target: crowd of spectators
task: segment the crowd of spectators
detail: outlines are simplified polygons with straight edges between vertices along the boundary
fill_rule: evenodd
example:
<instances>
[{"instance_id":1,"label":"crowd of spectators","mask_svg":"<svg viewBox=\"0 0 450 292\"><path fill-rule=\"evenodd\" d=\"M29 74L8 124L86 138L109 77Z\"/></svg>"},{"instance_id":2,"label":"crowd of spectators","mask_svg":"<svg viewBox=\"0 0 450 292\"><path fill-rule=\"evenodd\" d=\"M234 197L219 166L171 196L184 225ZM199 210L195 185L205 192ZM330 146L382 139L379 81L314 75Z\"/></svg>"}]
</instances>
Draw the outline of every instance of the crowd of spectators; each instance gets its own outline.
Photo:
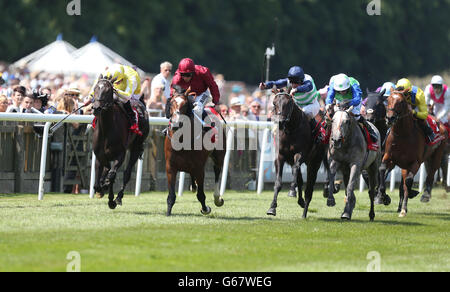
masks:
<instances>
[{"instance_id":1,"label":"crowd of spectators","mask_svg":"<svg viewBox=\"0 0 450 292\"><path fill-rule=\"evenodd\" d=\"M9 70L7 66L0 64L0 112L37 113L48 113L61 112L62 104L67 104L67 99L73 100L75 109L84 103L94 81L91 77L84 75L80 76L46 73L48 72L30 72L26 69L16 70ZM267 97L264 91L260 91L256 85L248 86L242 82L226 81L222 74L214 74L215 79L221 93L220 110L225 119L230 121L241 120L257 120L270 118L271 108L271 103L266 104ZM173 73L173 65L168 61L161 63L159 73L155 75L142 76L142 91L146 105L149 111L162 116L165 108L167 99L170 95L170 85Z\"/></svg>"}]
</instances>

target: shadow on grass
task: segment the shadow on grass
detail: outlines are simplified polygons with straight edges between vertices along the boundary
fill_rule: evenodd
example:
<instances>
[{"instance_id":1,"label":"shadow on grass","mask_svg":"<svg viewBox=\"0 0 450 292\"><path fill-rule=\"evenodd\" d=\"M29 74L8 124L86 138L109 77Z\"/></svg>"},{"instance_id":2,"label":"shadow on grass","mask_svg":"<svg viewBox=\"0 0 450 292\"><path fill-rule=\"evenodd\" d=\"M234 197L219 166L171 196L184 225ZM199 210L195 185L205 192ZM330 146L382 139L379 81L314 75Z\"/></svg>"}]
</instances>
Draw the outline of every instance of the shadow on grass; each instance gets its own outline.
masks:
<instances>
[{"instance_id":1,"label":"shadow on grass","mask_svg":"<svg viewBox=\"0 0 450 292\"><path fill-rule=\"evenodd\" d=\"M367 220L359 219L353 219L350 221L343 220L339 218L317 218L318 221L331 222L345 224L350 224L354 223L363 224L379 224L388 225L409 226L426 226L426 224L419 223L415 222L397 221L377 220L375 217L375 221L371 222L368 217Z\"/></svg>"}]
</instances>

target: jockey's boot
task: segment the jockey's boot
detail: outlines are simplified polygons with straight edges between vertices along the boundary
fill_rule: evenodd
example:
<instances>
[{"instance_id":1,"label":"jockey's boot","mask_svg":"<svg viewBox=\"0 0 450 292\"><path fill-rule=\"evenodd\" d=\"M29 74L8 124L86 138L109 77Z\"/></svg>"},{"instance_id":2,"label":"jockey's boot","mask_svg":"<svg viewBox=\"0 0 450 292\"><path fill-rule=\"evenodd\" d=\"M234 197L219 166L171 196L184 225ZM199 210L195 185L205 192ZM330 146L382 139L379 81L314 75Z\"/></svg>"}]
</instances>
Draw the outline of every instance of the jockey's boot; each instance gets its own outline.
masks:
<instances>
[{"instance_id":1,"label":"jockey's boot","mask_svg":"<svg viewBox=\"0 0 450 292\"><path fill-rule=\"evenodd\" d=\"M419 127L420 127L429 141L430 142L435 141L433 140L437 137L436 136L432 129L429 125L427 121L426 120L418 119L417 119Z\"/></svg>"},{"instance_id":2,"label":"jockey's boot","mask_svg":"<svg viewBox=\"0 0 450 292\"><path fill-rule=\"evenodd\" d=\"M378 138L375 132L371 126L372 125L369 125L366 119L362 116L361 115L358 121L363 127L367 129L371 138L373 143L376 143L378 140Z\"/></svg>"},{"instance_id":3,"label":"jockey's boot","mask_svg":"<svg viewBox=\"0 0 450 292\"><path fill-rule=\"evenodd\" d=\"M124 103L124 108L126 111L129 119L132 125L130 128L130 129L132 132L142 136L143 135L139 128L137 121L136 115L131 106L131 102L130 101L126 101L128 102Z\"/></svg>"}]
</instances>

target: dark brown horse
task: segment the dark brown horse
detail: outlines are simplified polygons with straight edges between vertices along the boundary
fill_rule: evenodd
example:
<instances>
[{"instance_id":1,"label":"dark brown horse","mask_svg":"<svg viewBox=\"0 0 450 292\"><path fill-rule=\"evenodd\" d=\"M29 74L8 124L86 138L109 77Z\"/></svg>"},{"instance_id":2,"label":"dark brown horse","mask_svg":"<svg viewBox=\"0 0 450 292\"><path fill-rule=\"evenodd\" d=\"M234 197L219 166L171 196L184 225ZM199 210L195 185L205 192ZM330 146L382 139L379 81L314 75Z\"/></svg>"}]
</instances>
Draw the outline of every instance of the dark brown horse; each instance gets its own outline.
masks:
<instances>
[{"instance_id":1,"label":"dark brown horse","mask_svg":"<svg viewBox=\"0 0 450 292\"><path fill-rule=\"evenodd\" d=\"M282 176L284 164L287 163L292 166L293 180L290 190L291 196L295 196L297 186L299 192L298 203L304 210L302 218L306 218L310 202L311 203L314 186L317 178L317 174L326 152L326 146L322 144L315 144L312 137L311 122L307 115L297 106L292 96L282 91L277 91L273 102L274 106L274 115L278 121L279 127L275 138L278 155L275 160L276 178L274 190L274 198L266 215L276 216L277 201L278 195L282 187ZM304 162L307 166L307 185L305 191L305 201L302 195L303 178L300 169Z\"/></svg>"},{"instance_id":2,"label":"dark brown horse","mask_svg":"<svg viewBox=\"0 0 450 292\"><path fill-rule=\"evenodd\" d=\"M96 156L96 180L94 188L98 197L103 197L104 191L109 191L109 200L108 204L111 209L115 209L118 204L122 206L122 199L124 195L124 190L130 179L132 169L138 159L142 154L144 150L144 143L149 133L149 128L148 115L143 104L140 105L141 102L135 102L135 106L140 107L141 118L138 124L144 136L131 133L129 129L131 125L128 117L120 103L116 101L114 97L115 91L113 85L115 80L108 79L101 76L94 90L94 96L93 111L96 118L96 124L93 136L93 149ZM124 162L127 150L130 150L130 157L129 162L123 176L123 184L115 201L113 187L118 170Z\"/></svg>"},{"instance_id":3,"label":"dark brown horse","mask_svg":"<svg viewBox=\"0 0 450 292\"><path fill-rule=\"evenodd\" d=\"M421 165L424 161L427 171L426 188L421 201L427 202L431 197L431 192L434 180L435 173L438 168L448 140L446 138L432 146L428 146L423 132L419 127L416 120L413 115L411 106L405 96L407 91L395 91L392 87L391 94L388 99L387 118L392 127L386 141L385 152L380 169L380 176L384 177L387 170L392 170L396 164L402 169L402 176L403 188L400 188L400 199L398 211L401 217L405 217L407 213L407 207L408 197L412 190L413 180ZM381 180L379 189L378 196L386 196L385 192L386 188L384 180ZM447 137L447 131L443 125L439 125L440 136Z\"/></svg>"},{"instance_id":4,"label":"dark brown horse","mask_svg":"<svg viewBox=\"0 0 450 292\"><path fill-rule=\"evenodd\" d=\"M206 197L204 191L205 166L207 160L210 155L214 162L215 183L214 202L217 207L223 206L224 201L220 194L220 181L226 149L225 134L218 119L214 119L218 135L214 135L214 130L205 131L206 129L199 121L195 119L192 111L193 105L190 89L186 91L177 86L173 95L170 100L170 111L171 117L168 134L165 139L165 144L164 148L166 163L166 170L169 192L167 200L167 211L166 215L170 216L176 200L175 188L177 172L184 172L189 173L196 184L197 188L197 198L202 205L201 212L203 215L207 215L211 212L211 208L205 204ZM211 119L212 120L216 117L210 117L205 120Z\"/></svg>"}]
</instances>

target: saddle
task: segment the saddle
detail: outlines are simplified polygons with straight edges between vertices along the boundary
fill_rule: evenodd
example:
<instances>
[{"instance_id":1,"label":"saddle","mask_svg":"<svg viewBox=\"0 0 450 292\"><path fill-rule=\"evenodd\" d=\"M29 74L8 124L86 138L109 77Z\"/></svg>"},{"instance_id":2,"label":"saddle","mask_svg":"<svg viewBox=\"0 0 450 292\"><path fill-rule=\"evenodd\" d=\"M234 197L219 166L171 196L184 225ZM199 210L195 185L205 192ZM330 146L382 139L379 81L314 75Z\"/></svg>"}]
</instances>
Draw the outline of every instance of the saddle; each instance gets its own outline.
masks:
<instances>
[{"instance_id":1,"label":"saddle","mask_svg":"<svg viewBox=\"0 0 450 292\"><path fill-rule=\"evenodd\" d=\"M371 136L367 128L363 126L360 126L363 132L363 134L366 140L367 144L367 150L372 151L378 151L379 147L378 143L374 142L373 141Z\"/></svg>"}]
</instances>

